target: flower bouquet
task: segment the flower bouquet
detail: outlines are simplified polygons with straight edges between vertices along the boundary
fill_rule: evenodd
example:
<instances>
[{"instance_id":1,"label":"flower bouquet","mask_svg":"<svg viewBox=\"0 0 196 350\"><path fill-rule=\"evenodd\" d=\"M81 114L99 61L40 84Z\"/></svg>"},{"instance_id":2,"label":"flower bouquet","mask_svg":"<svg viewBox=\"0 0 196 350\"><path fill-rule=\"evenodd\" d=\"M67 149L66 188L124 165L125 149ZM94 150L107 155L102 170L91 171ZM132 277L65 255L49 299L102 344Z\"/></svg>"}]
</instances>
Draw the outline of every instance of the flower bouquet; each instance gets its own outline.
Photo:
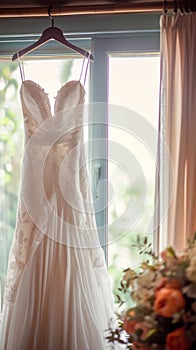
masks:
<instances>
[{"instance_id":1,"label":"flower bouquet","mask_svg":"<svg viewBox=\"0 0 196 350\"><path fill-rule=\"evenodd\" d=\"M119 327L114 330L110 329L110 335L107 337L109 342L117 342L124 344L123 348L137 350L196 350L196 238L189 242L182 254L178 256L172 247L166 248L161 254L160 258L154 255L145 237L142 241L138 238L137 246L139 247L141 253L147 253L149 258L140 265L138 273L130 268L124 270L118 296L119 304L119 310L124 306L123 312L119 313ZM128 308L127 305L131 298L133 305ZM126 300L122 300L122 296L129 295Z\"/></svg>"}]
</instances>

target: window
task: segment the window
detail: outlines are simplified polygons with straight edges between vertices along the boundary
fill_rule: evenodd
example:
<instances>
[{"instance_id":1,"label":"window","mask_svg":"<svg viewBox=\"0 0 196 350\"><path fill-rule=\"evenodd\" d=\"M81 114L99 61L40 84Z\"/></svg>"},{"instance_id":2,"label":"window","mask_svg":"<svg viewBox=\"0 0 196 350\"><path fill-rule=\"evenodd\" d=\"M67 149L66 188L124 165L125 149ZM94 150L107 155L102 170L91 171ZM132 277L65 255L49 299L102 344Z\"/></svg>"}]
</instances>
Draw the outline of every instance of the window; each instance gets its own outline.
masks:
<instances>
[{"instance_id":1,"label":"window","mask_svg":"<svg viewBox=\"0 0 196 350\"><path fill-rule=\"evenodd\" d=\"M156 162L158 123L159 83L159 54L125 54L121 53L109 56L109 110L108 175L109 194L108 207L108 266L113 285L118 287L121 276L121 268L126 268L131 267L136 269L143 258L144 257L138 254L138 250L135 246L137 243L137 236L143 237L148 236L148 243L153 243L153 232L152 225L154 209L154 194L155 184Z\"/></svg>"},{"instance_id":2,"label":"window","mask_svg":"<svg viewBox=\"0 0 196 350\"><path fill-rule=\"evenodd\" d=\"M126 196L126 186L129 186L129 180L123 171L118 175L119 166L109 161L111 150L111 141L123 148L128 147L124 133L115 134L115 128L111 126L113 117L112 108L119 113L118 126L120 122L120 113L126 109L132 109L142 116L146 115L146 108L143 99L146 91L153 89L153 98L150 103L154 105L153 114L149 109L147 123L151 123L152 114L154 119L152 128L155 128L158 97L157 85L159 60L159 15L147 15L90 16L87 22L84 16L74 18L58 19L56 24L64 30L67 38L77 45L87 49L91 47L95 60L91 66L87 88L87 97L90 102L90 118L88 122L89 158L91 162L90 166L97 224L101 243L105 251L113 284L117 286L119 276L115 275L116 269L126 268L130 261L121 260L120 256L126 255L128 251L126 247L117 252L115 244L110 244L112 240L124 245L121 240L116 241L113 236L116 229L112 231L110 223L115 215L122 214L128 200ZM0 62L0 91L6 85L2 81L3 74L8 74L13 80L3 100L2 95L0 102L1 107L0 116L1 129L0 134L0 154L1 158L0 181L1 190L0 227L0 266L1 300L3 296L4 281L7 265L8 253L15 224L15 215L20 174L20 164L22 153L22 140L23 130L20 104L16 97L20 84L19 72L16 63L6 62ZM25 68L26 78L36 81L53 97L59 88L66 80L77 79L82 60L71 55L71 59L63 47L51 42L33 53L32 59L25 60ZM36 39L48 24L48 19L32 19L12 19L12 27L7 20L2 20L0 24L1 33L0 38L0 57L7 57ZM117 203L111 200L110 181L118 180L119 176L122 187L115 185L118 194ZM140 97L140 87L136 98L129 98L136 89L133 80L124 68L138 76L137 86L142 86ZM152 157L143 146L145 165L141 159L141 168L147 169L146 162L154 175L154 169L149 164ZM149 199L149 209L152 205L153 191L153 182L148 188L150 192ZM142 141L140 144L132 146L131 155L142 146ZM148 72L148 79L141 81L141 73L144 68L144 74ZM149 90L143 89L147 80L150 85ZM122 228L118 227L115 235L121 235ZM144 232L145 219L139 230ZM49 70L50 77L46 85L45 80ZM137 110L135 103L137 98L138 105L143 109ZM49 81L54 82L50 87ZM53 103L53 98L51 98L51 106ZM148 153L149 163L146 159ZM42 72L38 71L38 65Z\"/></svg>"}]
</instances>

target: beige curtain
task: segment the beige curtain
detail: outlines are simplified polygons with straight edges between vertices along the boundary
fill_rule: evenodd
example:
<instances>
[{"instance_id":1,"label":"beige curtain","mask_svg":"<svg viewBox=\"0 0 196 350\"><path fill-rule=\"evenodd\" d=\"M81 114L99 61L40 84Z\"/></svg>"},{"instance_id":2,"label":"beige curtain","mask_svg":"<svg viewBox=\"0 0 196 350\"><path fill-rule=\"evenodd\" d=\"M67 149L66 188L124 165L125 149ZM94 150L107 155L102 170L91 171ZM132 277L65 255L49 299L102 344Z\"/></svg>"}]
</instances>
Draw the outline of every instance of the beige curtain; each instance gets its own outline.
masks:
<instances>
[{"instance_id":1,"label":"beige curtain","mask_svg":"<svg viewBox=\"0 0 196 350\"><path fill-rule=\"evenodd\" d=\"M155 243L157 249L161 249L167 245L173 245L177 251L181 251L185 245L188 238L192 238L196 229L196 13L184 14L179 13L171 16L167 15L163 15L160 20L161 32L161 68L160 101L159 130L159 140L157 170L156 193L156 239Z\"/></svg>"}]
</instances>

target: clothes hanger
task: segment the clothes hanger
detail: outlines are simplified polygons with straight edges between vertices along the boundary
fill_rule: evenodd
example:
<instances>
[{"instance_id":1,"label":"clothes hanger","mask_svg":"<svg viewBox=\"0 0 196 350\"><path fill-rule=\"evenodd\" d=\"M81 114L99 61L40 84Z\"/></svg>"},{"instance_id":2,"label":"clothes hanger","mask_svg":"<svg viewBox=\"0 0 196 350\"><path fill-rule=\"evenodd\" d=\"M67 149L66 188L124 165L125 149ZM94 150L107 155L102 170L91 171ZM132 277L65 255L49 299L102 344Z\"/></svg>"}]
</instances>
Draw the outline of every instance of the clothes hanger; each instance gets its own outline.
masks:
<instances>
[{"instance_id":1,"label":"clothes hanger","mask_svg":"<svg viewBox=\"0 0 196 350\"><path fill-rule=\"evenodd\" d=\"M36 49L52 39L54 39L60 43L79 53L84 56L89 57L92 61L94 60L93 55L81 48L74 45L67 41L63 34L62 30L59 28L54 26L54 19L52 15L51 17L51 7L52 9L51 5L48 9L48 13L49 17L52 21L52 26L45 29L42 34L40 38L34 43L16 53L12 56L12 61L13 61L26 54Z\"/></svg>"}]
</instances>

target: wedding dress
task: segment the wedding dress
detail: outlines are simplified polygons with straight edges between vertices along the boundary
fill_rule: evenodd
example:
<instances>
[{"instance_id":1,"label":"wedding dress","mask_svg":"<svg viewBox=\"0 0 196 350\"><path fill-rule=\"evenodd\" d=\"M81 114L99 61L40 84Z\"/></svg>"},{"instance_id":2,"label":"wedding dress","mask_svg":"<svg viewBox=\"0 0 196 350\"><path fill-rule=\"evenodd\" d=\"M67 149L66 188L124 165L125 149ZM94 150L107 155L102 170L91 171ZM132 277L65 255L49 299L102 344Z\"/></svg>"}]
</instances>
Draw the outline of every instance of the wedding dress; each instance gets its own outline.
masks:
<instances>
[{"instance_id":1,"label":"wedding dress","mask_svg":"<svg viewBox=\"0 0 196 350\"><path fill-rule=\"evenodd\" d=\"M55 101L53 116L48 96L42 88L32 80L23 80L20 92L24 121L25 147L22 170L16 229L11 247L5 288L0 341L1 350L102 350L111 348L106 340L106 330L111 322L115 322L112 296L103 253L99 243L88 179L84 149L83 132L83 113L85 92L84 87L79 80L67 82L58 92Z\"/></svg>"}]
</instances>

